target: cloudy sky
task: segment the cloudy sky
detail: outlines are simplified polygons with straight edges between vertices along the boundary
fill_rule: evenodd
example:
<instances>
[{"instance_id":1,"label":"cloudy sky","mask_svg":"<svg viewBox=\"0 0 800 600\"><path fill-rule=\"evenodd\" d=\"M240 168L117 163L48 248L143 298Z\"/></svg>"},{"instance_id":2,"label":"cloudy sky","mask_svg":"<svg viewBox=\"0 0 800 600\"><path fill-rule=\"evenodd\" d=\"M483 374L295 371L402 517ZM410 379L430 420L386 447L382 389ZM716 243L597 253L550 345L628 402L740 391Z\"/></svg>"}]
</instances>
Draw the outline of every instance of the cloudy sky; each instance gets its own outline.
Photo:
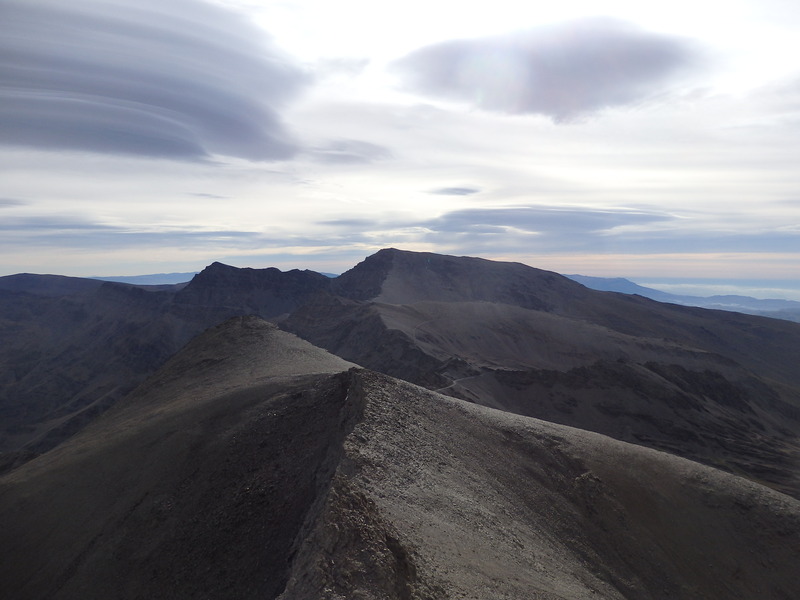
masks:
<instances>
[{"instance_id":1,"label":"cloudy sky","mask_svg":"<svg viewBox=\"0 0 800 600\"><path fill-rule=\"evenodd\" d=\"M795 281L800 279L800 17L794 0L561 1L549 4L499 0L474 4L435 0L392 2L349 0L0 0L0 275L26 271L88 276L199 270L216 259L237 266L303 268L339 273L384 246L511 260L566 273L668 280L702 278Z\"/></svg>"}]
</instances>

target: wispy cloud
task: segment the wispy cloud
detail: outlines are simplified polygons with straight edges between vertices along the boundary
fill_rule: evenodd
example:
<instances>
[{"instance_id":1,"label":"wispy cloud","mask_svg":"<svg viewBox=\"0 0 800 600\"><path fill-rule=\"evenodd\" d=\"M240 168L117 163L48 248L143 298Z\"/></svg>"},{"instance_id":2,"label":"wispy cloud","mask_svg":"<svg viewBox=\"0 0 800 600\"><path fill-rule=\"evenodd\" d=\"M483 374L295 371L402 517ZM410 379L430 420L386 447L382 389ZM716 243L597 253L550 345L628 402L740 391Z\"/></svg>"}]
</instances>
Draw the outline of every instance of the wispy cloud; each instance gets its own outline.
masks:
<instances>
[{"instance_id":1,"label":"wispy cloud","mask_svg":"<svg viewBox=\"0 0 800 600\"><path fill-rule=\"evenodd\" d=\"M391 151L386 147L365 141L350 139L337 139L330 141L327 145L310 150L310 155L315 161L333 164L361 164L370 163L374 161L387 159L392 157Z\"/></svg>"},{"instance_id":2,"label":"wispy cloud","mask_svg":"<svg viewBox=\"0 0 800 600\"><path fill-rule=\"evenodd\" d=\"M580 20L501 36L444 42L421 48L396 62L394 66L410 89L431 96L466 102L488 110L512 114L535 113L546 115L557 121L567 121L606 108L636 103L659 91L665 79L696 59L693 48L682 39L647 32L617 20L596 18Z\"/></svg>"},{"instance_id":3,"label":"wispy cloud","mask_svg":"<svg viewBox=\"0 0 800 600\"><path fill-rule=\"evenodd\" d=\"M493 256L518 252L617 254L623 252L639 254L671 254L678 249L684 254L725 252L770 253L794 253L800 245L800 231L769 229L748 232L710 229L706 221L696 222L690 217L681 217L656 209L625 207L602 209L579 207L533 205L495 208L471 208L447 212L436 218L423 220L388 218L380 220L341 219L317 223L334 229L333 235L321 234L331 243L334 238L385 246L408 244L447 248L447 252Z\"/></svg>"},{"instance_id":4,"label":"wispy cloud","mask_svg":"<svg viewBox=\"0 0 800 600\"><path fill-rule=\"evenodd\" d=\"M671 220L675 217L662 213L637 209L591 209L575 207L545 206L524 206L503 208L472 208L449 212L436 219L422 223L427 228L441 232L468 232L477 228L494 227L509 228L530 233L551 234L606 231L623 226Z\"/></svg>"},{"instance_id":5,"label":"wispy cloud","mask_svg":"<svg viewBox=\"0 0 800 600\"><path fill-rule=\"evenodd\" d=\"M429 191L429 193L437 195L464 196L475 194L481 191L479 188L469 187L444 187L435 189Z\"/></svg>"},{"instance_id":6,"label":"wispy cloud","mask_svg":"<svg viewBox=\"0 0 800 600\"><path fill-rule=\"evenodd\" d=\"M229 198L229 196L220 195L216 194L199 192L192 192L188 194L195 197L211 199L220 199L220 200Z\"/></svg>"},{"instance_id":7,"label":"wispy cloud","mask_svg":"<svg viewBox=\"0 0 800 600\"><path fill-rule=\"evenodd\" d=\"M10 198L0 198L0 208L12 207L17 206L23 206L27 204L27 203L21 200Z\"/></svg>"},{"instance_id":8,"label":"wispy cloud","mask_svg":"<svg viewBox=\"0 0 800 600\"><path fill-rule=\"evenodd\" d=\"M0 63L0 139L3 143L58 150L64 149L185 159L203 159L215 153L255 160L285 159L296 151L295 143L281 121L280 111L307 83L310 77L264 38L264 33L232 12L206 2L191 0L77 0L67 3L56 0L6 0L2 9L4 35L0 39L0 55L15 59Z\"/></svg>"}]
</instances>

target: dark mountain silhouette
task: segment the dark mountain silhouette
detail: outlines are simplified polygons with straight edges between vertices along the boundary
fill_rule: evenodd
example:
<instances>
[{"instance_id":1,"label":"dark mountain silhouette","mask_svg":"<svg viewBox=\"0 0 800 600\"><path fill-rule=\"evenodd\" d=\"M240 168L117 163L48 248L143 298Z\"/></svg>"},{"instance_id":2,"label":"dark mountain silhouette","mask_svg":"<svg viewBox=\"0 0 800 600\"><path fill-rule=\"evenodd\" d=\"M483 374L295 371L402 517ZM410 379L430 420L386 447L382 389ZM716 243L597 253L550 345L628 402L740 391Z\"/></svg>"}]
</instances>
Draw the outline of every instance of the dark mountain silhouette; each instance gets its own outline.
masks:
<instances>
[{"instance_id":1,"label":"dark mountain silhouette","mask_svg":"<svg viewBox=\"0 0 800 600\"><path fill-rule=\"evenodd\" d=\"M106 283L83 295L58 296L0 291L0 360L4 366L0 391L1 446L5 468L53 447L77 431L128 392L193 337L211 325L229 316L227 312L214 308L201 311L188 310L173 303L174 293L147 291L136 287Z\"/></svg>"},{"instance_id":2,"label":"dark mountain silhouette","mask_svg":"<svg viewBox=\"0 0 800 600\"><path fill-rule=\"evenodd\" d=\"M800 502L743 479L663 453L615 441L601 435L471 405L383 375L359 369L254 317L233 319L195 339L135 391L70 440L0 479L0 580L19 600L115 597L224 598L489 598L730 599L746 597L792 598L799 590L796 575Z\"/></svg>"},{"instance_id":3,"label":"dark mountain silhouette","mask_svg":"<svg viewBox=\"0 0 800 600\"><path fill-rule=\"evenodd\" d=\"M31 294L57 297L85 293L98 288L104 283L91 279L54 275L42 275L22 273L14 275L0 277L0 290L15 292L31 293Z\"/></svg>"},{"instance_id":4,"label":"dark mountain silhouette","mask_svg":"<svg viewBox=\"0 0 800 600\"><path fill-rule=\"evenodd\" d=\"M327 289L330 284L330 278L312 271L292 270L284 273L275 268L259 269L240 269L215 262L197 275L176 295L176 303L226 308L236 313L246 312L268 318L273 318L290 312L304 303L319 290Z\"/></svg>"},{"instance_id":5,"label":"dark mountain silhouette","mask_svg":"<svg viewBox=\"0 0 800 600\"><path fill-rule=\"evenodd\" d=\"M16 598L397 598L590 598L639 599L796 598L800 591L795 572L800 550L800 326L786 321L656 302L642 297L591 290L558 274L517 264L387 249L333 279L309 271L238 268L214 263L185 286L152 287L43 276L0 278L0 442L6 474L0 475L0 587Z\"/></svg>"}]
</instances>

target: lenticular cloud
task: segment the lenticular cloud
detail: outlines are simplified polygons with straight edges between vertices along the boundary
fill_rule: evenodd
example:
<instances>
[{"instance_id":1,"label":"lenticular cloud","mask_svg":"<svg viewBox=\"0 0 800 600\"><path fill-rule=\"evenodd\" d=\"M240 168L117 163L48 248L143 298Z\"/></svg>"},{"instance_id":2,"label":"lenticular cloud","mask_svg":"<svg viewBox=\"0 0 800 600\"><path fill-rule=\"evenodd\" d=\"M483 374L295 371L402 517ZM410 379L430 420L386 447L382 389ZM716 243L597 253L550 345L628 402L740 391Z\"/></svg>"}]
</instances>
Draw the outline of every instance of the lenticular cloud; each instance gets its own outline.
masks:
<instances>
[{"instance_id":1,"label":"lenticular cloud","mask_svg":"<svg viewBox=\"0 0 800 600\"><path fill-rule=\"evenodd\" d=\"M394 66L410 89L436 97L468 102L484 109L512 114L535 113L546 115L558 121L566 121L609 107L625 105L640 101L659 89L668 78L693 61L694 52L684 40L642 31L630 25L609 19L589 19L502 36L470 40L456 40L424 47L399 60Z\"/></svg>"},{"instance_id":2,"label":"lenticular cloud","mask_svg":"<svg viewBox=\"0 0 800 600\"><path fill-rule=\"evenodd\" d=\"M198 0L172 0L163 3L152 0L79 0L67 3L56 0L9 0L2 8L4 35L0 40L0 139L3 143L47 149L64 149L200 160L215 153L255 160L287 159L296 149L281 121L280 111L308 81L307 75L270 44L264 33L234 13Z\"/></svg>"}]
</instances>

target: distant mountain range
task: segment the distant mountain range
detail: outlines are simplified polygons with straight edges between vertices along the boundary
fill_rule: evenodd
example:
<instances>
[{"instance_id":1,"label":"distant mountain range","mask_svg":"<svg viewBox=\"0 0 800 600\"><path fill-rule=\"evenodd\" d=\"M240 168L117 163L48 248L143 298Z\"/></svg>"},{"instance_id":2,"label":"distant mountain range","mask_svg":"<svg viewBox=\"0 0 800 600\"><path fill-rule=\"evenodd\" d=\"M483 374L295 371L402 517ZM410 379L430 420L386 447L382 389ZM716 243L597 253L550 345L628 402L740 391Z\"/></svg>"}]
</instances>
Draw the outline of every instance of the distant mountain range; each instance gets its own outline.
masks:
<instances>
[{"instance_id":1,"label":"distant mountain range","mask_svg":"<svg viewBox=\"0 0 800 600\"><path fill-rule=\"evenodd\" d=\"M115 597L326 599L354 598L681 599L800 598L796 569L800 542L800 323L656 301L636 294L594 290L558 274L514 263L385 249L334 279L312 271L237 268L214 262L185 285L148 286L53 276L19 275L0 278L0 521L0 587L20 599Z\"/></svg>"},{"instance_id":2,"label":"distant mountain range","mask_svg":"<svg viewBox=\"0 0 800 600\"><path fill-rule=\"evenodd\" d=\"M624 278L607 278L578 275L565 275L569 278L595 290L634 294L662 302L701 307L712 309L733 311L800 322L800 302L781 299L760 299L747 296L735 295L717 295L706 297L674 294L655 289L642 286Z\"/></svg>"},{"instance_id":3,"label":"distant mountain range","mask_svg":"<svg viewBox=\"0 0 800 600\"><path fill-rule=\"evenodd\" d=\"M121 283L126 283L138 285L167 285L185 283L189 282L198 272L186 272L184 273L166 273L145 275L133 276L118 276L94 277L91 279Z\"/></svg>"},{"instance_id":4,"label":"distant mountain range","mask_svg":"<svg viewBox=\"0 0 800 600\"><path fill-rule=\"evenodd\" d=\"M591 289L639 295L656 301L721 310L727 310L800 322L800 302L780 299L763 299L738 295L717 295L706 297L675 294L639 285L625 278L606 278L572 274L565 276ZM148 286L183 284L188 283L198 272L155 274L150 275L93 277L97 280ZM320 273L330 278L336 278L337 274L327 273Z\"/></svg>"}]
</instances>

